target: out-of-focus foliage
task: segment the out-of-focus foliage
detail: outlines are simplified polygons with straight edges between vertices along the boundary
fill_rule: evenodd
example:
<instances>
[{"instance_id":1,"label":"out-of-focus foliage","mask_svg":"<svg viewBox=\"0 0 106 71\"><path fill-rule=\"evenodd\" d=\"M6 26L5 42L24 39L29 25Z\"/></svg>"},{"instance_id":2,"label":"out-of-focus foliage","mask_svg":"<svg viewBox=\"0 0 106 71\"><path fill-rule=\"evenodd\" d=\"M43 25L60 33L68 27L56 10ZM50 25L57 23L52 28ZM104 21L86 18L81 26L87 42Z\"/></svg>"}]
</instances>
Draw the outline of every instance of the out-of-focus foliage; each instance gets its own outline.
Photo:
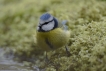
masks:
<instances>
[{"instance_id":1,"label":"out-of-focus foliage","mask_svg":"<svg viewBox=\"0 0 106 71\"><path fill-rule=\"evenodd\" d=\"M46 69L46 71L92 71L106 71L106 0L43 0L0 0L0 46L3 47L8 47L12 48L14 52L15 52L19 55L23 55L27 57L33 57L39 56L38 58L34 59L34 65L36 65L40 68ZM64 47L61 48L56 50L53 53L52 51L48 52L48 57L49 57L51 61L49 64L45 64L44 56L40 54L43 51L36 47L36 40L35 36L36 32L36 26L38 22L39 16L46 12L48 12L55 16L57 18L61 20L65 20L64 19L68 20L68 24L71 34L71 35L68 48L69 47L71 54L70 58L66 55Z\"/></svg>"}]
</instances>

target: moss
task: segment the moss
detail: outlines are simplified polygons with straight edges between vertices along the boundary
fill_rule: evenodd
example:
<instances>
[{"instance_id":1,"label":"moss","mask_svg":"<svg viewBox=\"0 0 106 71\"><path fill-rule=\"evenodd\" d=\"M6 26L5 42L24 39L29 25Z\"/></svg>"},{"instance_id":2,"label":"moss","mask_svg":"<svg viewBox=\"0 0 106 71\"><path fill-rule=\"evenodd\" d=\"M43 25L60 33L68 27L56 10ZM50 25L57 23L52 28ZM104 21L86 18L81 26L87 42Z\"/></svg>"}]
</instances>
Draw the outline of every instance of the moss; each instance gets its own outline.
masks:
<instances>
[{"instance_id":1,"label":"moss","mask_svg":"<svg viewBox=\"0 0 106 71\"><path fill-rule=\"evenodd\" d=\"M7 47L11 49L19 56L18 60L21 59L31 61L31 60L35 62L33 65L36 65L40 67L38 68L44 69L47 71L94 71L105 71L106 69L106 64L105 66L106 60L106 31L105 33L106 27L106 1L104 0L65 0L67 1L61 0L44 0L46 1L38 0L19 0L18 2L14 0L9 1L9 2L5 0L1 0L0 3L0 29L0 46L8 48ZM68 24L71 34L70 40L69 43L70 43L68 47L69 47L71 55L70 57L67 57L64 47L61 48L54 51L55 52L50 51L48 52L48 56L50 60L50 63L46 64L45 61L43 53L45 51L43 51L36 46L36 40L35 36L36 32L36 26L38 22L39 16L45 12L49 12L59 19L61 20L65 20L64 19L68 20ZM25 63L25 62L26 61L22 62Z\"/></svg>"}]
</instances>

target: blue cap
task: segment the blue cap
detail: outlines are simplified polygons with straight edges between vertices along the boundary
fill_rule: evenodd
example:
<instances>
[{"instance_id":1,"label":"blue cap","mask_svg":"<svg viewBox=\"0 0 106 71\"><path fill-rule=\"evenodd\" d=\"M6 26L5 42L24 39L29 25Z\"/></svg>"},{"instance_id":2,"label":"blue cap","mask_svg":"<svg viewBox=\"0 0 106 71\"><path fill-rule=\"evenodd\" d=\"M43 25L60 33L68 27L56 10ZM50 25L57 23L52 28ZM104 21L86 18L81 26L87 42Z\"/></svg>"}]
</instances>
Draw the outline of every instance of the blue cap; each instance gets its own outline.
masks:
<instances>
[{"instance_id":1,"label":"blue cap","mask_svg":"<svg viewBox=\"0 0 106 71\"><path fill-rule=\"evenodd\" d=\"M43 14L40 18L40 19L44 21L45 20L47 20L52 16L48 13Z\"/></svg>"}]
</instances>

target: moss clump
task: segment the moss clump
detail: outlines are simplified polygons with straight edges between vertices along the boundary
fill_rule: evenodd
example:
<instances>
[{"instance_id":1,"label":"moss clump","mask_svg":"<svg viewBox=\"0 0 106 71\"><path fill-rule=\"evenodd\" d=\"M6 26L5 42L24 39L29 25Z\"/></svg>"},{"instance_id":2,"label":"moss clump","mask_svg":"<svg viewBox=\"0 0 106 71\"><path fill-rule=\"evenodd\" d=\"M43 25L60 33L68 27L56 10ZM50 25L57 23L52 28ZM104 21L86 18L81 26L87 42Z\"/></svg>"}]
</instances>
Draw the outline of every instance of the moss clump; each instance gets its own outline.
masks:
<instances>
[{"instance_id":1,"label":"moss clump","mask_svg":"<svg viewBox=\"0 0 106 71\"><path fill-rule=\"evenodd\" d=\"M39 0L22 0L16 1L10 0L12 1L1 0L0 3L0 46L3 47L8 47L12 49L16 53L20 56L24 56L25 57L24 60L27 59L28 56L30 58L27 60L30 60L34 62L33 66L36 65L40 68L43 69L45 69L47 71L80 71L105 71L106 69L106 64L105 66L106 60L106 31L105 33L106 27L106 1L104 0L65 0L67 1L61 0L47 0L43 1ZM69 47L71 54L71 56L67 58L64 47L61 48L56 50L53 53L52 51L48 52L48 58L49 56L51 62L48 64L45 63L44 57L41 49L37 48L36 44L36 40L35 36L36 32L36 24L37 26L39 16L45 12L49 12L59 19L62 20L66 19L67 21L68 19L68 25L70 29L71 35L68 48Z\"/></svg>"}]
</instances>

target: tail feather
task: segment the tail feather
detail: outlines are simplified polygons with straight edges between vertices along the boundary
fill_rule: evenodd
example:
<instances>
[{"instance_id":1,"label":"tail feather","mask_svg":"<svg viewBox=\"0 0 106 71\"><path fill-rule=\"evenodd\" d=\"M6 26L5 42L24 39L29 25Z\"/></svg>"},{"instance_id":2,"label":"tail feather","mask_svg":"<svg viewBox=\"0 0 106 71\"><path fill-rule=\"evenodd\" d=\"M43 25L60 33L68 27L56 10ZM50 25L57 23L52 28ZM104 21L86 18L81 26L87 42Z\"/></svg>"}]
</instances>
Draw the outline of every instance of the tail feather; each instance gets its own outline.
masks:
<instances>
[{"instance_id":1,"label":"tail feather","mask_svg":"<svg viewBox=\"0 0 106 71\"><path fill-rule=\"evenodd\" d=\"M68 20L63 20L62 22L63 28L64 30L68 30L68 26L66 25L67 21Z\"/></svg>"}]
</instances>

